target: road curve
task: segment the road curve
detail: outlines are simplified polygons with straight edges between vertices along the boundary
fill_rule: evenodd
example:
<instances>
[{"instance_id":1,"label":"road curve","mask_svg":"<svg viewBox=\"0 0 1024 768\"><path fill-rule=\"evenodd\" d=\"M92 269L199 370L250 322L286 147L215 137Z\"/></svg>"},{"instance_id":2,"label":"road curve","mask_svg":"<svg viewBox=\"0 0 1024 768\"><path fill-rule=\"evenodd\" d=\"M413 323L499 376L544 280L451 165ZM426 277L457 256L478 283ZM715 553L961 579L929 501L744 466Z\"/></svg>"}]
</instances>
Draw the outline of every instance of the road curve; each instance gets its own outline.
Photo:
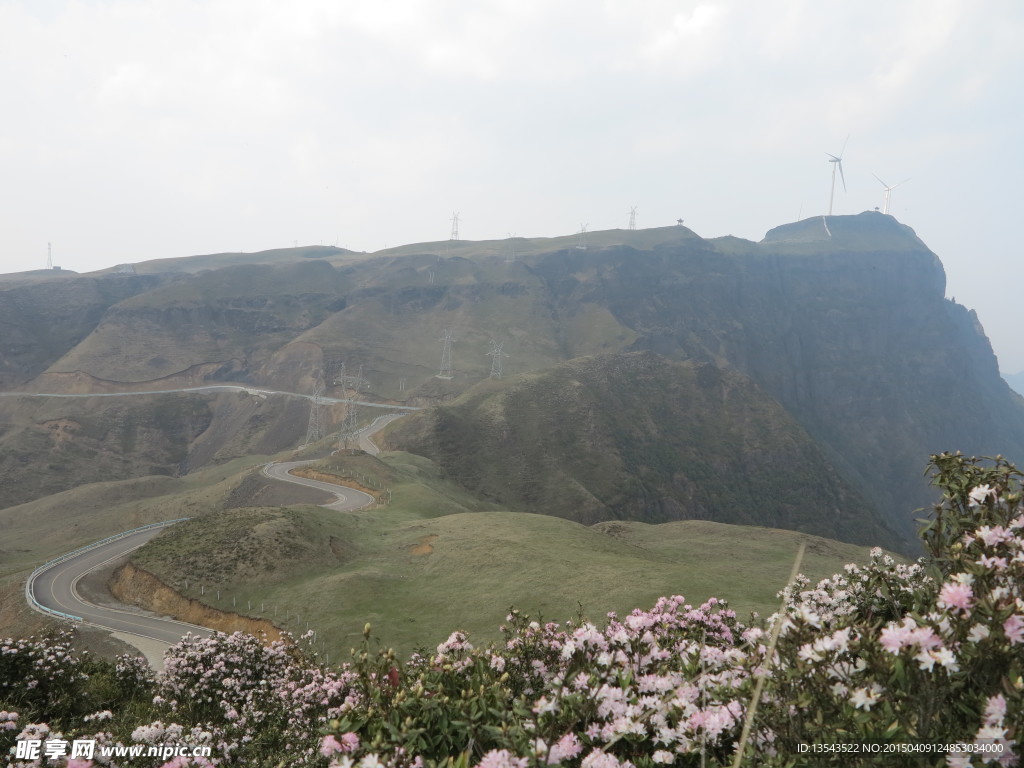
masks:
<instances>
[{"instance_id":1,"label":"road curve","mask_svg":"<svg viewBox=\"0 0 1024 768\"><path fill-rule=\"evenodd\" d=\"M154 527L87 549L72 557L57 561L32 576L28 589L36 604L32 607L76 617L85 623L115 632L123 633L171 645L178 642L188 632L209 637L211 630L199 626L133 611L99 606L84 599L77 590L78 582L89 573L134 551L161 532L163 527Z\"/></svg>"},{"instance_id":2,"label":"road curve","mask_svg":"<svg viewBox=\"0 0 1024 768\"><path fill-rule=\"evenodd\" d=\"M206 628L167 618L150 615L133 610L99 606L84 599L77 591L77 583L88 574L136 550L177 520L165 525L157 525L91 546L57 559L35 571L26 582L26 595L31 607L44 613L80 621L112 632L131 642L131 638L141 638L145 642L137 645L157 667L163 650L180 641L188 632L209 637L213 632ZM289 471L311 461L269 463L262 469L263 474L269 478L323 490L336 496L337 501L321 506L338 511L350 511L370 505L376 501L371 495L354 489L292 475ZM369 442L373 455L380 452L369 437L401 414L389 414L378 418L361 431L360 440ZM158 644L159 652L154 654L153 643Z\"/></svg>"},{"instance_id":3,"label":"road curve","mask_svg":"<svg viewBox=\"0 0 1024 768\"><path fill-rule=\"evenodd\" d=\"M290 474L291 470L310 463L310 461L296 461L292 462L281 462L271 463L263 467L262 473L268 478L290 482L328 492L336 496L338 500L329 504L320 505L326 508L338 511L350 511L364 507L376 502L375 498L371 495L355 489L321 481L300 477Z\"/></svg>"}]
</instances>

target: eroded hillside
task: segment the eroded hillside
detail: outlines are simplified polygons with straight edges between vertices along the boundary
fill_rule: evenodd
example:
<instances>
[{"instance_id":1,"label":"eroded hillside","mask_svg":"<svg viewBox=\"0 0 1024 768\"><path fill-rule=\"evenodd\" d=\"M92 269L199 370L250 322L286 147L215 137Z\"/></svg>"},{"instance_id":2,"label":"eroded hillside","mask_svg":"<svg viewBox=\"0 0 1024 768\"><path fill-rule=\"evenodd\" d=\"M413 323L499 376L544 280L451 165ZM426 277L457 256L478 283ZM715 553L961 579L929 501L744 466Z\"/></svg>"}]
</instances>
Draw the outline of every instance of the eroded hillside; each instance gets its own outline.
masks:
<instances>
[{"instance_id":1,"label":"eroded hillside","mask_svg":"<svg viewBox=\"0 0 1024 768\"><path fill-rule=\"evenodd\" d=\"M449 401L486 379L492 370L491 342L501 343L505 376L550 370L573 358L644 350L671 360L708 364L729 382L737 370L790 414L855 498L863 499L908 541L912 536L911 509L928 504L934 495L920 475L930 453L946 450L1024 458L1024 405L999 377L995 359L974 314L944 298L945 280L940 261L907 227L880 213L811 219L773 229L760 244L731 238L705 240L683 227L589 233L585 249L576 238L422 244L365 256L327 249L306 253L233 254L175 261L164 274L157 263L139 265L139 274L120 284L116 275L60 278L63 327L49 337L22 318L42 315L48 293L35 283L15 282L2 285L0 316L18 321L3 354L7 390L78 391L172 388L224 381L310 394L321 380L328 396L427 406ZM309 402L257 409L223 397L210 402L209 424L184 442L179 437L197 426L183 422L167 432L176 461L154 462L181 473L249 451L297 445L305 434ZM60 488L34 488L25 478L34 466L55 465L55 441L45 425L60 420L60 407L6 399L3 435L12 453L3 482L25 489L19 498ZM632 515L663 514L638 479L634 498L622 502ZM117 453L129 434L111 426L90 450ZM444 331L452 332L452 378L438 378ZM685 465L688 457L662 435L663 465ZM558 474L575 459L552 448L544 466ZM333 408L324 416L327 431L338 428L345 409ZM65 454L84 432L66 429ZM451 455L451 467L472 466L475 460ZM125 471L152 471L148 459ZM601 439L614 442L622 432L613 429ZM781 464L788 451L769 452Z\"/></svg>"}]
</instances>

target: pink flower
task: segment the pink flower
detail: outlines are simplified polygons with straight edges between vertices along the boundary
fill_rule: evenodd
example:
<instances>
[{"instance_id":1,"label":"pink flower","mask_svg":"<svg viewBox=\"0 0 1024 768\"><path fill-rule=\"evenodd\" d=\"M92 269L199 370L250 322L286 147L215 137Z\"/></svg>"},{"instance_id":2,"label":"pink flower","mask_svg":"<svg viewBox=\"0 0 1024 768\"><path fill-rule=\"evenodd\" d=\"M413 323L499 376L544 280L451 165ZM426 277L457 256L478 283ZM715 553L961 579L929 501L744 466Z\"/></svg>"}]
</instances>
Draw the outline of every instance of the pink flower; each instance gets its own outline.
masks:
<instances>
[{"instance_id":1,"label":"pink flower","mask_svg":"<svg viewBox=\"0 0 1024 768\"><path fill-rule=\"evenodd\" d=\"M1008 640L1013 644L1017 644L1024 643L1024 617L1017 614L1013 614L1003 622L1003 628Z\"/></svg>"},{"instance_id":2,"label":"pink flower","mask_svg":"<svg viewBox=\"0 0 1024 768\"><path fill-rule=\"evenodd\" d=\"M347 732L342 735L341 740L340 750L347 753L356 751L358 749L360 742L359 736L354 732Z\"/></svg>"},{"instance_id":3,"label":"pink flower","mask_svg":"<svg viewBox=\"0 0 1024 768\"><path fill-rule=\"evenodd\" d=\"M334 754L342 751L342 746L334 736L335 735L328 735L322 738L320 749L321 754L329 758Z\"/></svg>"},{"instance_id":4,"label":"pink flower","mask_svg":"<svg viewBox=\"0 0 1024 768\"><path fill-rule=\"evenodd\" d=\"M1005 697L1001 694L999 694L988 698L984 715L984 721L986 725L993 725L1002 721L1005 716L1007 705Z\"/></svg>"},{"instance_id":5,"label":"pink flower","mask_svg":"<svg viewBox=\"0 0 1024 768\"><path fill-rule=\"evenodd\" d=\"M977 537L981 539L986 546L993 546L1011 536L1008 531L1001 526L989 527L991 526L982 526L976 530Z\"/></svg>"},{"instance_id":6,"label":"pink flower","mask_svg":"<svg viewBox=\"0 0 1024 768\"><path fill-rule=\"evenodd\" d=\"M515 757L505 749L500 750L492 750L485 754L475 768L525 768L528 762L527 758L519 758Z\"/></svg>"},{"instance_id":7,"label":"pink flower","mask_svg":"<svg viewBox=\"0 0 1024 768\"><path fill-rule=\"evenodd\" d=\"M583 750L575 733L568 733L560 739L551 747L548 759L548 764L556 764L576 757Z\"/></svg>"},{"instance_id":8,"label":"pink flower","mask_svg":"<svg viewBox=\"0 0 1024 768\"><path fill-rule=\"evenodd\" d=\"M967 611L970 607L973 601L973 591L970 585L953 582L947 582L943 586L939 594L939 604L941 607L950 608Z\"/></svg>"},{"instance_id":9,"label":"pink flower","mask_svg":"<svg viewBox=\"0 0 1024 768\"><path fill-rule=\"evenodd\" d=\"M887 651L895 655L899 653L902 648L913 642L913 631L914 623L912 619L906 617L902 624L898 625L891 623L882 630L879 642Z\"/></svg>"}]
</instances>

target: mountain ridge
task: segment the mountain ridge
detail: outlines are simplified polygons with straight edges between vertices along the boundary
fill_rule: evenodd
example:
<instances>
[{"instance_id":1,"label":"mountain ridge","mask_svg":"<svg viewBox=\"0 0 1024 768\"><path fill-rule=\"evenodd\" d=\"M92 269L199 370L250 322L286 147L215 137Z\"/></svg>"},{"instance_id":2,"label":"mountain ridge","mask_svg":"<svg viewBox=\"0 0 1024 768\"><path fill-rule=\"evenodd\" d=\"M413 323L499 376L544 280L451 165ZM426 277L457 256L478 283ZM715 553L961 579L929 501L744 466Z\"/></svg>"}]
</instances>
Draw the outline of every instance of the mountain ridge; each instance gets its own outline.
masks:
<instances>
[{"instance_id":1,"label":"mountain ridge","mask_svg":"<svg viewBox=\"0 0 1024 768\"><path fill-rule=\"evenodd\" d=\"M914 537L908 511L928 504L934 495L920 475L929 454L945 450L1024 458L1024 404L1006 385L975 314L945 298L945 273L939 260L910 229L890 216L871 212L854 216L816 217L774 228L759 243L733 238L702 239L686 227L602 231L581 236L412 244L369 255L325 249L314 255L281 251L213 270L208 256L174 273L88 275L45 280L0 281L0 315L13 323L20 343L0 345L0 385L7 391L78 370L91 377L142 383L177 375L218 383L227 381L312 393L322 379L327 394L427 406L450 401L489 376L491 341L502 342L507 374L547 370L582 356L644 352L739 372L785 409L818 445L846 483L896 524L904 541ZM211 422L216 430L245 430L244 438L225 433L203 439L217 450L192 451L188 444L174 447L204 461L224 461L253 445L277 451L306 431L301 407L268 419L253 405ZM8 446L52 421L54 413L25 404L5 429ZM68 443L36 440L0 476L11 482L45 450L59 460ZM61 286L67 327L50 337L46 284ZM100 449L117 453L141 415L126 409ZM436 377L444 329L453 331L453 378ZM345 411L336 408L326 416L325 429L338 429ZM211 404L215 411L233 401L222 397Z\"/></svg>"}]
</instances>

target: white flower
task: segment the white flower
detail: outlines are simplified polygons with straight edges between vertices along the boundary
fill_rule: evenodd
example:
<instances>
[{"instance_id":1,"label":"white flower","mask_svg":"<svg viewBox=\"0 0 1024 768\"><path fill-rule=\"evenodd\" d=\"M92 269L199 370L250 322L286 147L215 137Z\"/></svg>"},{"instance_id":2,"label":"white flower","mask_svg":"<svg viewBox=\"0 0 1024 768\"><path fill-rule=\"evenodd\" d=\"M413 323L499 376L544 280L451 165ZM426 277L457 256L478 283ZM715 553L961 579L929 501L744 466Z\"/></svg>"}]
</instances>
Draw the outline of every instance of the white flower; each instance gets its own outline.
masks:
<instances>
[{"instance_id":1,"label":"white flower","mask_svg":"<svg viewBox=\"0 0 1024 768\"><path fill-rule=\"evenodd\" d=\"M982 484L971 490L969 494L970 501L969 503L971 507L976 507L981 505L990 497L995 498L996 494L995 490L989 484Z\"/></svg>"},{"instance_id":2,"label":"white flower","mask_svg":"<svg viewBox=\"0 0 1024 768\"><path fill-rule=\"evenodd\" d=\"M967 639L973 643L977 643L990 636L990 630L985 626L981 624L975 624L970 631Z\"/></svg>"},{"instance_id":3,"label":"white flower","mask_svg":"<svg viewBox=\"0 0 1024 768\"><path fill-rule=\"evenodd\" d=\"M850 698L850 702L854 707L868 711L877 703L879 694L882 690L878 684L873 684L871 689L863 688L856 688Z\"/></svg>"},{"instance_id":4,"label":"white flower","mask_svg":"<svg viewBox=\"0 0 1024 768\"><path fill-rule=\"evenodd\" d=\"M937 662L949 670L954 672L959 670L959 666L956 660L956 656L947 648L942 648L936 651L932 651L931 653Z\"/></svg>"},{"instance_id":5,"label":"white flower","mask_svg":"<svg viewBox=\"0 0 1024 768\"><path fill-rule=\"evenodd\" d=\"M933 670L936 659L932 653L927 650L922 649L914 658L918 661L920 668L929 671Z\"/></svg>"}]
</instances>

